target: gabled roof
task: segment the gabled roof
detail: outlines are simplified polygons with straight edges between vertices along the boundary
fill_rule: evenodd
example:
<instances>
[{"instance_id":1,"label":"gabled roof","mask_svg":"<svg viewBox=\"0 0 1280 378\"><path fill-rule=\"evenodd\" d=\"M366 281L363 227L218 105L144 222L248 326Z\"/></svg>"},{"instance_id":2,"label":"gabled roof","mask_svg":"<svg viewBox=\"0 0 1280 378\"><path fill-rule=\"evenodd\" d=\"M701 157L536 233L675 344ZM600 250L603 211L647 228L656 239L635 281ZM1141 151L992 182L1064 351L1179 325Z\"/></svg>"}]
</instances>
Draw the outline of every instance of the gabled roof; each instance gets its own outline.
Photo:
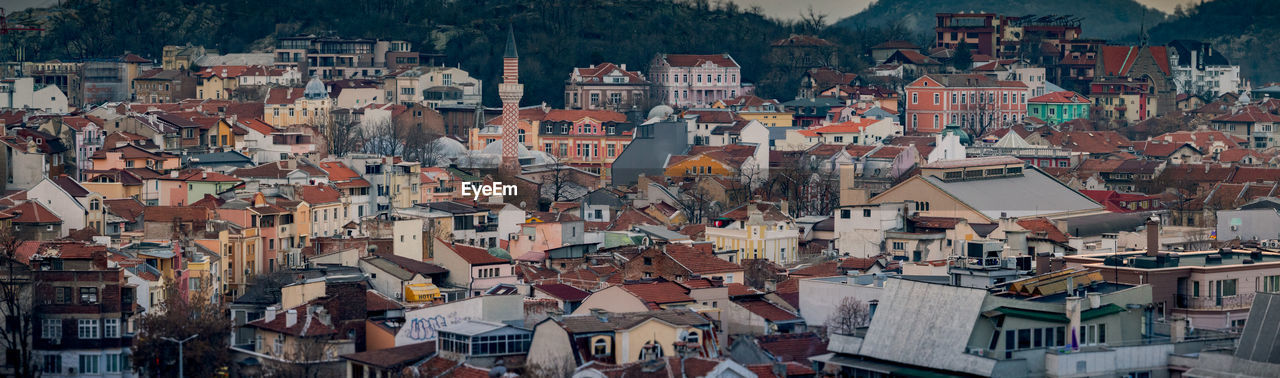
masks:
<instances>
[{"instance_id":1,"label":"gabled roof","mask_svg":"<svg viewBox=\"0 0 1280 378\"><path fill-rule=\"evenodd\" d=\"M1128 76L1135 62L1144 54L1150 54L1163 73L1167 75L1171 74L1170 63L1166 47L1162 46L1147 46L1144 51L1142 46L1101 46L1101 52L1104 70L1098 76Z\"/></svg>"},{"instance_id":2,"label":"gabled roof","mask_svg":"<svg viewBox=\"0 0 1280 378\"><path fill-rule=\"evenodd\" d=\"M341 202L341 192L334 188L326 185L307 185L303 186L299 186L297 192L298 198L312 205L320 205L324 204L337 203Z\"/></svg>"},{"instance_id":3,"label":"gabled roof","mask_svg":"<svg viewBox=\"0 0 1280 378\"><path fill-rule=\"evenodd\" d=\"M409 272L419 274L426 276L444 273L448 273L447 269L429 262L422 261L391 254L382 254L377 256Z\"/></svg>"},{"instance_id":4,"label":"gabled roof","mask_svg":"<svg viewBox=\"0 0 1280 378\"><path fill-rule=\"evenodd\" d=\"M287 314L284 310L277 314L274 319L269 321L264 318L247 323L246 326L263 329L299 337L316 337L337 334L337 331L332 327L321 322L319 318L312 315L308 310L308 305L303 305L293 309L297 314L296 322L291 326L287 326Z\"/></svg>"},{"instance_id":5,"label":"gabled roof","mask_svg":"<svg viewBox=\"0 0 1280 378\"><path fill-rule=\"evenodd\" d=\"M500 258L489 253L485 249L459 244L445 242L441 240L447 247L470 265L484 265L510 263L508 259Z\"/></svg>"},{"instance_id":6,"label":"gabled roof","mask_svg":"<svg viewBox=\"0 0 1280 378\"><path fill-rule=\"evenodd\" d=\"M743 222L749 220L749 211L748 206L755 206L762 214L763 221L770 222L787 221L792 220L790 216L781 212L779 208L772 203L764 202L754 202L741 205L738 207L722 214L721 217Z\"/></svg>"},{"instance_id":7,"label":"gabled roof","mask_svg":"<svg viewBox=\"0 0 1280 378\"><path fill-rule=\"evenodd\" d=\"M777 334L760 336L755 339L757 345L769 354L783 362L799 362L808 364L808 358L827 353L827 345L817 333L807 332L808 333Z\"/></svg>"},{"instance_id":8,"label":"gabled roof","mask_svg":"<svg viewBox=\"0 0 1280 378\"><path fill-rule=\"evenodd\" d=\"M627 121L626 116L618 112L607 110L579 110L553 109L546 113L542 120L546 122L577 122L587 118L602 122L609 122L622 123Z\"/></svg>"},{"instance_id":9,"label":"gabled roof","mask_svg":"<svg viewBox=\"0 0 1280 378\"><path fill-rule=\"evenodd\" d=\"M293 104L298 98L303 98L305 88L271 88L264 102L267 105L272 105Z\"/></svg>"},{"instance_id":10,"label":"gabled roof","mask_svg":"<svg viewBox=\"0 0 1280 378\"><path fill-rule=\"evenodd\" d=\"M91 192L80 184L80 183L68 176L64 175L60 175L55 177L50 178L50 181L57 185L72 197L85 197Z\"/></svg>"},{"instance_id":11,"label":"gabled roof","mask_svg":"<svg viewBox=\"0 0 1280 378\"><path fill-rule=\"evenodd\" d=\"M638 71L627 71L612 63L606 62L585 68L574 68L573 76L581 78L578 82L597 83L602 83L605 76L612 76L615 72L618 73L627 79L627 83L634 84L642 84L647 82L643 77L642 73Z\"/></svg>"},{"instance_id":12,"label":"gabled roof","mask_svg":"<svg viewBox=\"0 0 1280 378\"><path fill-rule=\"evenodd\" d=\"M1029 236L1033 238L1044 239L1059 243L1066 244L1069 240L1070 236L1060 230L1055 224L1044 218L1034 218L1024 219L1026 218L1016 221L1019 226L1031 232Z\"/></svg>"},{"instance_id":13,"label":"gabled roof","mask_svg":"<svg viewBox=\"0 0 1280 378\"><path fill-rule=\"evenodd\" d=\"M679 264L687 269L693 274L707 274L743 271L742 267L734 263L718 258L713 255L682 244L667 244L662 251Z\"/></svg>"},{"instance_id":14,"label":"gabled roof","mask_svg":"<svg viewBox=\"0 0 1280 378\"><path fill-rule=\"evenodd\" d=\"M867 127L881 121L876 119L866 118L860 118L862 119L827 125L813 129L811 131L818 134L837 133L855 133L862 132Z\"/></svg>"},{"instance_id":15,"label":"gabled roof","mask_svg":"<svg viewBox=\"0 0 1280 378\"><path fill-rule=\"evenodd\" d=\"M592 314L564 316L559 323L572 334L605 332L629 329L651 319L655 319L678 326L701 326L710 325L710 321L701 315L693 311L681 309L679 310L662 310L642 312L622 313L608 313L606 318L602 320Z\"/></svg>"},{"instance_id":16,"label":"gabled roof","mask_svg":"<svg viewBox=\"0 0 1280 378\"><path fill-rule=\"evenodd\" d=\"M341 357L361 364L386 369L398 369L415 363L430 357L436 353L436 344L434 340L389 348L342 355Z\"/></svg>"},{"instance_id":17,"label":"gabled roof","mask_svg":"<svg viewBox=\"0 0 1280 378\"><path fill-rule=\"evenodd\" d=\"M1184 147L1189 148L1198 153L1202 153L1195 145L1188 143L1174 143L1157 140L1150 141L1134 142L1134 150L1139 152L1143 155L1151 157L1155 157L1168 158L1180 149Z\"/></svg>"},{"instance_id":18,"label":"gabled roof","mask_svg":"<svg viewBox=\"0 0 1280 378\"><path fill-rule=\"evenodd\" d=\"M566 284L557 283L549 284L534 285L532 289L543 292L551 296L567 302L575 302L580 301L588 297L591 293Z\"/></svg>"},{"instance_id":19,"label":"gabled roof","mask_svg":"<svg viewBox=\"0 0 1280 378\"><path fill-rule=\"evenodd\" d=\"M797 315L789 311L783 309L767 301L760 299L741 299L732 301L737 305L742 307L749 312L758 316L770 322L786 322L795 321L800 319Z\"/></svg>"},{"instance_id":20,"label":"gabled roof","mask_svg":"<svg viewBox=\"0 0 1280 378\"><path fill-rule=\"evenodd\" d=\"M1058 91L1031 98L1026 101L1029 103L1065 103L1090 104L1089 99L1077 93L1070 91Z\"/></svg>"},{"instance_id":21,"label":"gabled roof","mask_svg":"<svg viewBox=\"0 0 1280 378\"><path fill-rule=\"evenodd\" d=\"M692 302L695 300L688 295L688 290L678 284L673 282L660 281L656 282L628 284L621 285L624 290L631 293L644 302L655 305L659 305L675 303Z\"/></svg>"},{"instance_id":22,"label":"gabled roof","mask_svg":"<svg viewBox=\"0 0 1280 378\"><path fill-rule=\"evenodd\" d=\"M36 201L27 201L14 207L2 211L15 217L10 220L15 223L34 224L53 224L62 223L62 219L55 214L50 210Z\"/></svg>"},{"instance_id":23,"label":"gabled roof","mask_svg":"<svg viewBox=\"0 0 1280 378\"><path fill-rule=\"evenodd\" d=\"M692 67L701 66L707 63L710 63L720 67L736 68L740 67L735 60L727 54L707 54L703 55L687 54L661 54L658 59L665 62L669 65L675 67Z\"/></svg>"}]
</instances>

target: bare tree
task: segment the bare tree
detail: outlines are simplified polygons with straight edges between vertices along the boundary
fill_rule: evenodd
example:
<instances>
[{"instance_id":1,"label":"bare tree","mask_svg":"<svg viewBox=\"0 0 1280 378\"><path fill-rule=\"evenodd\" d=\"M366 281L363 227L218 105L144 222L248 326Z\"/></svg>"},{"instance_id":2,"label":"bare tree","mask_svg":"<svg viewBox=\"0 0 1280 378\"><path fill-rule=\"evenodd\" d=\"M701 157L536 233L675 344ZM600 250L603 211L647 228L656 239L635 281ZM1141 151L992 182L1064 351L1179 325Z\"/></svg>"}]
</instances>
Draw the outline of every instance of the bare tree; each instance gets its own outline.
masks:
<instances>
[{"instance_id":1,"label":"bare tree","mask_svg":"<svg viewBox=\"0 0 1280 378\"><path fill-rule=\"evenodd\" d=\"M572 168L564 163L561 157L555 155L551 155L552 161L548 172L542 176L540 192L546 197L550 199L554 202L569 200L574 188L582 185L576 179Z\"/></svg>"},{"instance_id":2,"label":"bare tree","mask_svg":"<svg viewBox=\"0 0 1280 378\"><path fill-rule=\"evenodd\" d=\"M710 192L699 182L710 178L699 178L690 184L686 190L682 191L678 197L678 204L688 217L688 222L692 224L699 224L716 212L718 205Z\"/></svg>"},{"instance_id":3,"label":"bare tree","mask_svg":"<svg viewBox=\"0 0 1280 378\"><path fill-rule=\"evenodd\" d=\"M368 153L386 156L403 156L405 149L404 141L406 140L406 134L403 128L397 127L395 123L388 120L375 120L366 125L362 125L363 132L369 133L369 137L364 139L363 152Z\"/></svg>"},{"instance_id":4,"label":"bare tree","mask_svg":"<svg viewBox=\"0 0 1280 378\"><path fill-rule=\"evenodd\" d=\"M325 139L327 151L329 154L340 157L357 150L363 139L363 131L361 128L359 120L348 110L336 111L321 124L321 132Z\"/></svg>"},{"instance_id":5,"label":"bare tree","mask_svg":"<svg viewBox=\"0 0 1280 378\"><path fill-rule=\"evenodd\" d=\"M408 160L420 162L424 166L437 166L444 160L439 147L438 140L444 136L422 127L410 127L405 134L405 139L403 143L403 148L404 158Z\"/></svg>"},{"instance_id":6,"label":"bare tree","mask_svg":"<svg viewBox=\"0 0 1280 378\"><path fill-rule=\"evenodd\" d=\"M16 253L20 240L10 231L0 235L1 262L5 265L1 271L0 284L0 313L7 321L0 327L0 346L9 351L8 362L13 369L12 374L17 377L36 377L39 373L38 364L35 357L33 341L37 314L33 295L35 283L32 272L28 265L21 262Z\"/></svg>"},{"instance_id":7,"label":"bare tree","mask_svg":"<svg viewBox=\"0 0 1280 378\"><path fill-rule=\"evenodd\" d=\"M272 375L276 376L294 378L320 378L339 377L343 375L334 370L333 362L338 358L336 347L325 338L311 337L294 338L295 342L282 348L284 353L278 357L285 361L273 364L271 371Z\"/></svg>"},{"instance_id":8,"label":"bare tree","mask_svg":"<svg viewBox=\"0 0 1280 378\"><path fill-rule=\"evenodd\" d=\"M845 335L852 334L857 328L869 325L871 320L871 315L869 307L861 301L852 297L845 297L835 311L829 317L825 324L828 334L841 334Z\"/></svg>"},{"instance_id":9,"label":"bare tree","mask_svg":"<svg viewBox=\"0 0 1280 378\"><path fill-rule=\"evenodd\" d=\"M183 368L186 376L201 376L212 375L215 370L231 363L228 339L232 323L226 314L228 310L224 303L213 301L208 294L210 290L191 288L189 296L183 295L176 284L166 286L164 301L137 319L138 330L133 349L133 365L159 376L178 376L176 360L178 345L162 338L184 339L192 335L200 336L183 345Z\"/></svg>"}]
</instances>

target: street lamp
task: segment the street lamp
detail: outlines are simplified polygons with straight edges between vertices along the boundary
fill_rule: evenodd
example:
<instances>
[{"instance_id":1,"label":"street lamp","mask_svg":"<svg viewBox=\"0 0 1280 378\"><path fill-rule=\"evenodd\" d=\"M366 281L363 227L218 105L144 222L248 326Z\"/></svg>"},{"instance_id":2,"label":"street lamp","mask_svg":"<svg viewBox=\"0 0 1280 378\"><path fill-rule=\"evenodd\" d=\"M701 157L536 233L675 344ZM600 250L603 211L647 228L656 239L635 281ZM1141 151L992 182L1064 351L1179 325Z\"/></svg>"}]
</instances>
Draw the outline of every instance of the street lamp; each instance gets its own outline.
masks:
<instances>
[{"instance_id":1,"label":"street lamp","mask_svg":"<svg viewBox=\"0 0 1280 378\"><path fill-rule=\"evenodd\" d=\"M160 339L172 342L177 343L179 347L179 351L178 362L179 371L178 378L184 378L183 361L183 354L184 344L189 341L199 336L198 334L194 334L189 337L185 339L179 340L173 338L167 337L160 337Z\"/></svg>"}]
</instances>

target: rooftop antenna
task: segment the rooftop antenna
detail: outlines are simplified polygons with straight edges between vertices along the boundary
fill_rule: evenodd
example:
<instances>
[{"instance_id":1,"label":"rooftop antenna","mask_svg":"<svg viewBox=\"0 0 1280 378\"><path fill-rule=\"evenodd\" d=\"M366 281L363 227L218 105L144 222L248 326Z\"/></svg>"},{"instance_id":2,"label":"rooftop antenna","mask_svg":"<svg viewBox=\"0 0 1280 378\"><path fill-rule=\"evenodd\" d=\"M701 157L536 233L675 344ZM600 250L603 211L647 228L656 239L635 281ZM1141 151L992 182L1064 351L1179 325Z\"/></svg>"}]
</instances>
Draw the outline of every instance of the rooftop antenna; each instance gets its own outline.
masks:
<instances>
[{"instance_id":1,"label":"rooftop antenna","mask_svg":"<svg viewBox=\"0 0 1280 378\"><path fill-rule=\"evenodd\" d=\"M1147 38L1147 34L1145 32L1145 18L1147 10L1144 6L1140 22L1139 43L1139 47L1146 47L1148 42Z\"/></svg>"}]
</instances>

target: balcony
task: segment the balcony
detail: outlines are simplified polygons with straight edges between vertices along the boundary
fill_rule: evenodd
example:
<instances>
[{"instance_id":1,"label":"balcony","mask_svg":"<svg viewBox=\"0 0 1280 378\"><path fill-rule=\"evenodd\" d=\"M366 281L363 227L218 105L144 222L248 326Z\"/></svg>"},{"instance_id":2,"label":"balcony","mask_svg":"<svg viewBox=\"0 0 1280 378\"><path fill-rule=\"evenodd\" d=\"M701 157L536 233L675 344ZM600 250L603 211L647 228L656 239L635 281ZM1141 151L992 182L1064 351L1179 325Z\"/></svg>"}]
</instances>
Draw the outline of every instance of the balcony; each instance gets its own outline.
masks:
<instances>
[{"instance_id":1,"label":"balcony","mask_svg":"<svg viewBox=\"0 0 1280 378\"><path fill-rule=\"evenodd\" d=\"M496 231L497 227L497 223L492 223L490 224L483 224L475 226L475 232L492 232Z\"/></svg>"},{"instance_id":2,"label":"balcony","mask_svg":"<svg viewBox=\"0 0 1280 378\"><path fill-rule=\"evenodd\" d=\"M1220 296L1216 297L1195 297L1187 295L1177 295L1175 306L1180 309L1197 310L1242 310L1250 308L1254 298L1254 293L1246 293L1225 297Z\"/></svg>"}]
</instances>

